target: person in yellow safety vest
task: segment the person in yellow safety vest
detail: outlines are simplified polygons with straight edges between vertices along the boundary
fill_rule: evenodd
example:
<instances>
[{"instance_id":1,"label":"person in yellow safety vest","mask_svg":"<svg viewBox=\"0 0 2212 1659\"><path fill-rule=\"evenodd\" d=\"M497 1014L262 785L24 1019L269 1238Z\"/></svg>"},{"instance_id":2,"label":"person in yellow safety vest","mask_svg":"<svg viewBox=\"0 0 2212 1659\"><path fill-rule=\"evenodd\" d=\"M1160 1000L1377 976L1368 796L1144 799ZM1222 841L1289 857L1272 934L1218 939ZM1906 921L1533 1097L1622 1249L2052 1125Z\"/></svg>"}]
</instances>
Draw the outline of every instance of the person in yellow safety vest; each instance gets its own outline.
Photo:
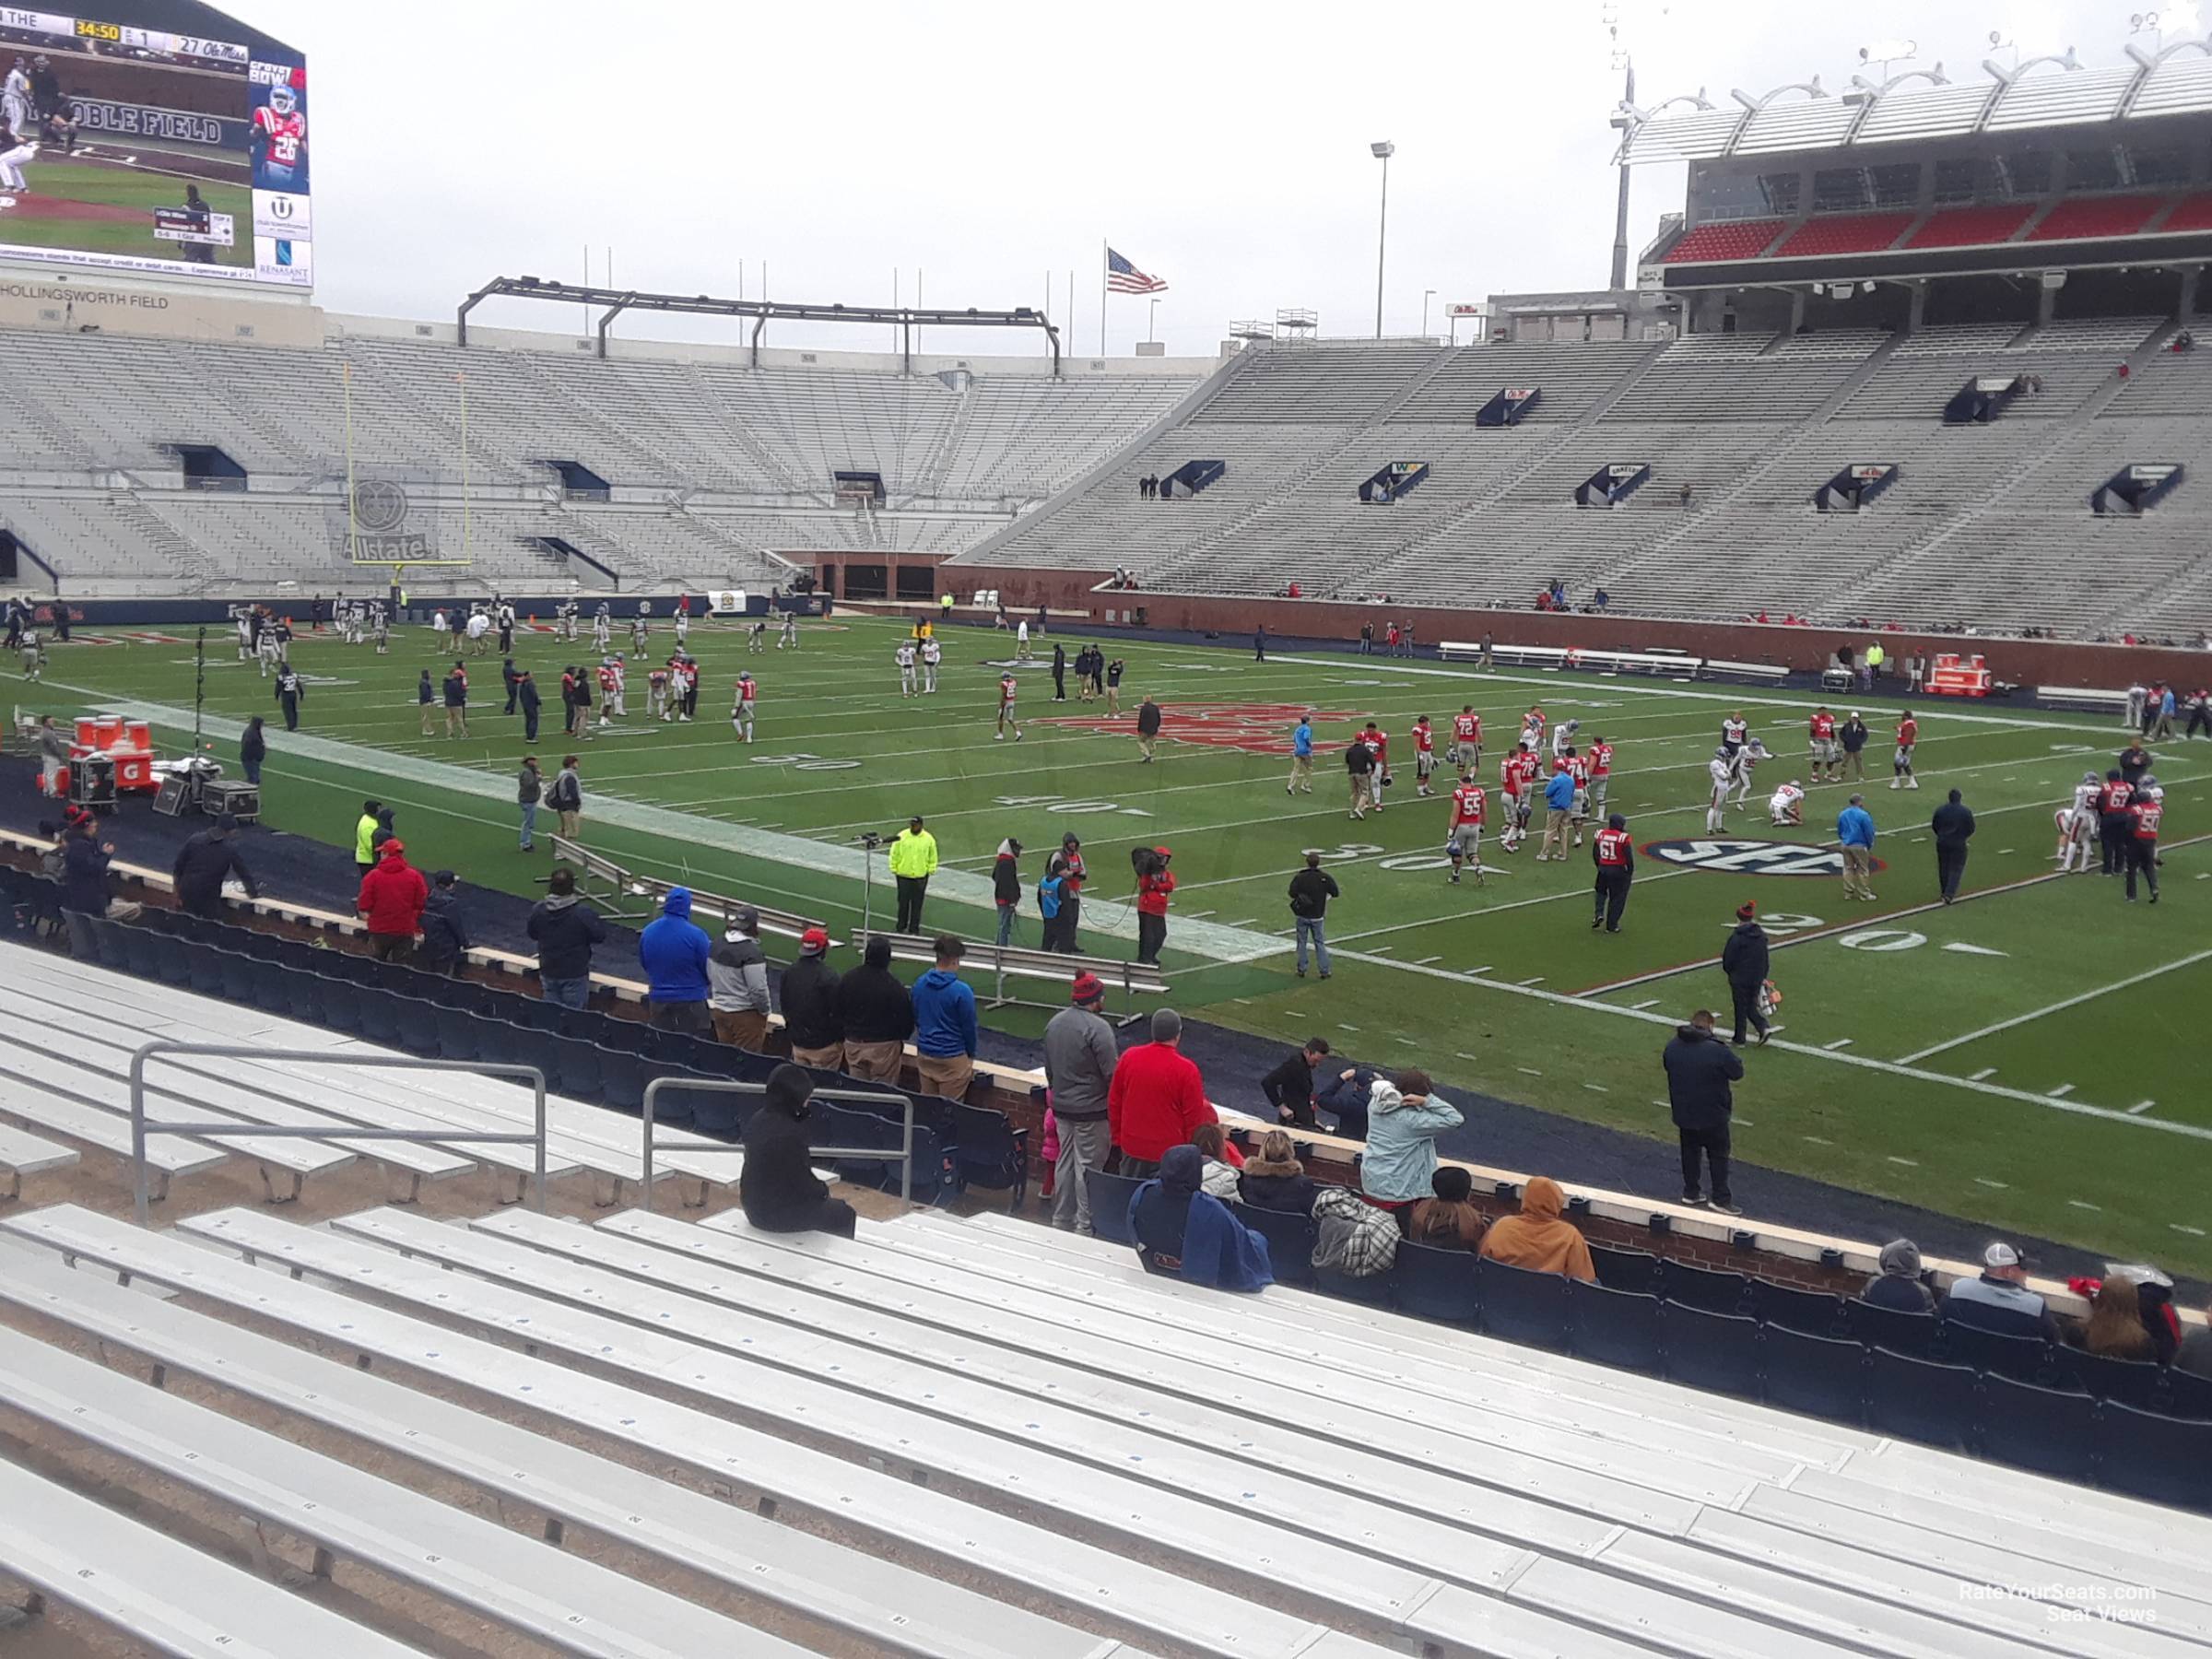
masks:
<instances>
[{"instance_id":1,"label":"person in yellow safety vest","mask_svg":"<svg viewBox=\"0 0 2212 1659\"><path fill-rule=\"evenodd\" d=\"M362 814L356 826L355 843L355 857L358 872L364 877L375 865L376 858L372 839L379 826L379 814L382 809L382 802L372 799L363 801Z\"/></svg>"},{"instance_id":2,"label":"person in yellow safety vest","mask_svg":"<svg viewBox=\"0 0 2212 1659\"><path fill-rule=\"evenodd\" d=\"M888 861L898 888L897 933L914 934L921 932L923 907L929 877L938 867L938 851L935 840L924 827L924 819L917 815L890 843Z\"/></svg>"}]
</instances>

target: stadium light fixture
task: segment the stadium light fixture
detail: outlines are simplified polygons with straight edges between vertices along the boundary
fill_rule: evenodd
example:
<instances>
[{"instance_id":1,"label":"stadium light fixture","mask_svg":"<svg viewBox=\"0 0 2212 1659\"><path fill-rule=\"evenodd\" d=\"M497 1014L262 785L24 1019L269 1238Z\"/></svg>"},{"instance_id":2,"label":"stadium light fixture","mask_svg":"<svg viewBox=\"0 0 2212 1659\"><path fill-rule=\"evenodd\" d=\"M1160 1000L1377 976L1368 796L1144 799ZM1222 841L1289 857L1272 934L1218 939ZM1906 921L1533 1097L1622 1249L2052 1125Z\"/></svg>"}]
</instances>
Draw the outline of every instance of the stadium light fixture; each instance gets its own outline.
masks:
<instances>
[{"instance_id":1,"label":"stadium light fixture","mask_svg":"<svg viewBox=\"0 0 2212 1659\"><path fill-rule=\"evenodd\" d=\"M1377 141L1371 144L1371 154L1382 162L1381 203L1379 214L1376 310L1374 335L1378 341L1382 338L1387 217L1387 184L1389 162L1395 150L1395 143L1389 141Z\"/></svg>"},{"instance_id":2,"label":"stadium light fixture","mask_svg":"<svg viewBox=\"0 0 2212 1659\"><path fill-rule=\"evenodd\" d=\"M1428 332L1428 322L1430 300L1434 297L1438 290L1431 288L1423 289L1423 305L1421 329L1421 335L1426 339Z\"/></svg>"}]
</instances>

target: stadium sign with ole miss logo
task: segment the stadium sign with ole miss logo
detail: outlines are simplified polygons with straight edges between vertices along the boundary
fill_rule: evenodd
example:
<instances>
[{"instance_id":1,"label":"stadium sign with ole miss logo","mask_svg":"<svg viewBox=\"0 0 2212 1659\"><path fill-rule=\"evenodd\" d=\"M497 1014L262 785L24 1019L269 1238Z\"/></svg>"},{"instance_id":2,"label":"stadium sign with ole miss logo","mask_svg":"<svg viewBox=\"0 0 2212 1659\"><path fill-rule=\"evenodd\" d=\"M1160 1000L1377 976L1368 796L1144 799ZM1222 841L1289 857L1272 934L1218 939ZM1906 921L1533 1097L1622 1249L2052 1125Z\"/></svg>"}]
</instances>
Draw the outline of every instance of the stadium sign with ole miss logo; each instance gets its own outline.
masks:
<instances>
[{"instance_id":1,"label":"stadium sign with ole miss logo","mask_svg":"<svg viewBox=\"0 0 2212 1659\"><path fill-rule=\"evenodd\" d=\"M1646 856L1679 867L1735 875L1786 877L1834 877L1842 875L1843 862L1839 850L1798 842L1700 838L1653 841L1640 848ZM1878 872L1887 867L1883 860L1872 859L1869 869Z\"/></svg>"}]
</instances>

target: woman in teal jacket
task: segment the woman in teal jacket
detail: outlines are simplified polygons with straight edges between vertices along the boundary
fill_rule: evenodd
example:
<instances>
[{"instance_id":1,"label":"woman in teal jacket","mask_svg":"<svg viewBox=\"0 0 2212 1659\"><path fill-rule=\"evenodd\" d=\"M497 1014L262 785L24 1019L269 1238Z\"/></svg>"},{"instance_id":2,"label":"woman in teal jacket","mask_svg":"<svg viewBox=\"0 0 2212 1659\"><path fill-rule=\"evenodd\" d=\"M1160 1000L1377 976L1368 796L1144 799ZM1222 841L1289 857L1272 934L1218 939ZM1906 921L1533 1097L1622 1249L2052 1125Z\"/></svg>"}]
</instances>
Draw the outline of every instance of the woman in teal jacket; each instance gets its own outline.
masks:
<instances>
[{"instance_id":1,"label":"woman in teal jacket","mask_svg":"<svg viewBox=\"0 0 2212 1659\"><path fill-rule=\"evenodd\" d=\"M1431 1092L1430 1078L1422 1071L1408 1068L1391 1079L1376 1078L1371 1091L1366 1152L1361 1167L1362 1190L1369 1198L1402 1215L1416 1202L1432 1195L1432 1178L1439 1164L1434 1143L1437 1134L1463 1124L1463 1113Z\"/></svg>"}]
</instances>

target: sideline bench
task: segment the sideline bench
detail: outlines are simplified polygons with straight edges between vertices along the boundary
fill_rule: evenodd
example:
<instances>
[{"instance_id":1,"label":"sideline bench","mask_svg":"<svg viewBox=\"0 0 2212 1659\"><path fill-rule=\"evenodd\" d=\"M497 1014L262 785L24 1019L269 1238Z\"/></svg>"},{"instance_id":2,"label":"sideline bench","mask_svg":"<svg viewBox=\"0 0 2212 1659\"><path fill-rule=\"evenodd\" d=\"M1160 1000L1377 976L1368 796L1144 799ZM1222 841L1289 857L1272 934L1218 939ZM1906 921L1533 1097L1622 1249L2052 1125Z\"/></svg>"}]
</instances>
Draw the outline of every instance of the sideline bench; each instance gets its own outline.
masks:
<instances>
[{"instance_id":1,"label":"sideline bench","mask_svg":"<svg viewBox=\"0 0 2212 1659\"><path fill-rule=\"evenodd\" d=\"M2036 701L2059 710L2104 713L2124 716L2128 706L2127 691L2056 686L2036 686L2031 692Z\"/></svg>"}]
</instances>

